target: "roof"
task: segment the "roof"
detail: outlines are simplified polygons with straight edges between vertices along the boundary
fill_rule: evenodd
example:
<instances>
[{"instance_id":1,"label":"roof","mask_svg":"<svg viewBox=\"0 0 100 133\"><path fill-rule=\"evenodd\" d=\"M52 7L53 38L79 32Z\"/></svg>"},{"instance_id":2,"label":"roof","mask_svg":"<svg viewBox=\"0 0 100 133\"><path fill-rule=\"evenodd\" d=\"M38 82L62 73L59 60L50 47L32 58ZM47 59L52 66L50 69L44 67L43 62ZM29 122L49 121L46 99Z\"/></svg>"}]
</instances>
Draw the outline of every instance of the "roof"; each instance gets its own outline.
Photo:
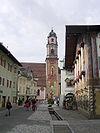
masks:
<instances>
[{"instance_id":1,"label":"roof","mask_svg":"<svg viewBox=\"0 0 100 133\"><path fill-rule=\"evenodd\" d=\"M66 33L65 40L65 67L71 69L72 69L73 62L75 58L76 49L78 38L81 34L91 32L95 32L93 31L99 32L100 30L100 25L66 25L66 31L65 35Z\"/></svg>"},{"instance_id":2,"label":"roof","mask_svg":"<svg viewBox=\"0 0 100 133\"><path fill-rule=\"evenodd\" d=\"M87 32L96 31L100 31L100 25L66 25L66 33L69 34L79 34Z\"/></svg>"},{"instance_id":3,"label":"roof","mask_svg":"<svg viewBox=\"0 0 100 133\"><path fill-rule=\"evenodd\" d=\"M16 63L20 66L22 66L20 62L12 55L8 49L3 46L1 42L0 43L0 50L2 51L6 54L8 54L6 55L10 58Z\"/></svg>"},{"instance_id":4,"label":"roof","mask_svg":"<svg viewBox=\"0 0 100 133\"><path fill-rule=\"evenodd\" d=\"M42 86L46 87L46 64L44 63L31 63L23 62L21 63L23 67L27 68L28 67L32 70L33 76L34 78L38 78L37 82L37 86Z\"/></svg>"},{"instance_id":5,"label":"roof","mask_svg":"<svg viewBox=\"0 0 100 133\"><path fill-rule=\"evenodd\" d=\"M52 37L57 37L55 32L54 32L52 28L51 32L50 32L48 37L54 36Z\"/></svg>"},{"instance_id":6,"label":"roof","mask_svg":"<svg viewBox=\"0 0 100 133\"><path fill-rule=\"evenodd\" d=\"M72 69L72 65L74 60L76 48L77 38L77 36L71 35L70 36L67 34L66 35L65 49L65 68Z\"/></svg>"}]
</instances>

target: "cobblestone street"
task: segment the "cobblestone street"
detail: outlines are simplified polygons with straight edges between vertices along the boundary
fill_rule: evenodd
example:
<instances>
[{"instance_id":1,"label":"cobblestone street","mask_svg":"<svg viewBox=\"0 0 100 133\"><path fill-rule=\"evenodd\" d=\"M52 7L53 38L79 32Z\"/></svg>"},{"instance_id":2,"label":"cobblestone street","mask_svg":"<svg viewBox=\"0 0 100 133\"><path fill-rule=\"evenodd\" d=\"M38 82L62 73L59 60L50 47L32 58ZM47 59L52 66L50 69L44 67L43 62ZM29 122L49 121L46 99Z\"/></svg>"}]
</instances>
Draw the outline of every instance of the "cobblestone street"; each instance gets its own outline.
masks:
<instances>
[{"instance_id":1,"label":"cobblestone street","mask_svg":"<svg viewBox=\"0 0 100 133\"><path fill-rule=\"evenodd\" d=\"M16 108L11 110L11 116L9 117L5 117L5 109L4 111L0 111L0 133L85 133L83 132L90 133L100 133L100 120L89 120L78 112L79 111L71 111L62 109L56 106L54 108L55 111L61 116L63 120L52 120L52 118L50 114L49 113L48 109L48 105L44 104L39 104L41 105L38 105L37 109L34 113L31 109L28 111L26 111L25 108L21 107Z\"/></svg>"},{"instance_id":2,"label":"cobblestone street","mask_svg":"<svg viewBox=\"0 0 100 133\"><path fill-rule=\"evenodd\" d=\"M51 118L48 111L47 112L47 108L43 110L40 106L40 109L39 106L36 112L31 111L33 110L26 111L25 108L22 107L15 110L12 110L11 112L11 116L5 117L5 111L3 111L0 115L0 133L2 130L2 133L51 133L51 131L50 122Z\"/></svg>"}]
</instances>

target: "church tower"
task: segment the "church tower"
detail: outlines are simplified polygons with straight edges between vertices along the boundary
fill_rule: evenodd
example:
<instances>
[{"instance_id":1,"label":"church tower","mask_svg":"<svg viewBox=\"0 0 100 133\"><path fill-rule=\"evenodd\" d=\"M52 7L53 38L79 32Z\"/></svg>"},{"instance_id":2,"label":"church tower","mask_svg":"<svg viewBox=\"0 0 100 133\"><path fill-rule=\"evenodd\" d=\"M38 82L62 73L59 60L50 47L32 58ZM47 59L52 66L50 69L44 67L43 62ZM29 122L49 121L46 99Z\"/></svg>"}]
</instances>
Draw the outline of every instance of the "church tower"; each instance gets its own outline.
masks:
<instances>
[{"instance_id":1,"label":"church tower","mask_svg":"<svg viewBox=\"0 0 100 133\"><path fill-rule=\"evenodd\" d=\"M47 39L47 43L48 42L46 46L47 50L46 61L46 94L48 95L46 95L48 99L53 98L53 99L57 97L58 97L58 49L57 38L56 34L52 29L51 32L50 31L49 35Z\"/></svg>"}]
</instances>

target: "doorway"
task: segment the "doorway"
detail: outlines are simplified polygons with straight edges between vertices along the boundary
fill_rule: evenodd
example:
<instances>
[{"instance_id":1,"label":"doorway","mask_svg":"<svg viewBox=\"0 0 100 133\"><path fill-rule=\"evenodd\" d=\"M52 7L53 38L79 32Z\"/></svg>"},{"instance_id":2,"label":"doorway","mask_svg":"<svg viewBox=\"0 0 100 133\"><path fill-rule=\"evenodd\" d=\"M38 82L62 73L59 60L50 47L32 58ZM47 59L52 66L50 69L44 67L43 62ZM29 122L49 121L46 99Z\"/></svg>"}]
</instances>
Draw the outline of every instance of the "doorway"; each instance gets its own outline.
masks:
<instances>
[{"instance_id":1,"label":"doorway","mask_svg":"<svg viewBox=\"0 0 100 133\"><path fill-rule=\"evenodd\" d=\"M2 96L2 107L5 107L6 100L6 96Z\"/></svg>"}]
</instances>

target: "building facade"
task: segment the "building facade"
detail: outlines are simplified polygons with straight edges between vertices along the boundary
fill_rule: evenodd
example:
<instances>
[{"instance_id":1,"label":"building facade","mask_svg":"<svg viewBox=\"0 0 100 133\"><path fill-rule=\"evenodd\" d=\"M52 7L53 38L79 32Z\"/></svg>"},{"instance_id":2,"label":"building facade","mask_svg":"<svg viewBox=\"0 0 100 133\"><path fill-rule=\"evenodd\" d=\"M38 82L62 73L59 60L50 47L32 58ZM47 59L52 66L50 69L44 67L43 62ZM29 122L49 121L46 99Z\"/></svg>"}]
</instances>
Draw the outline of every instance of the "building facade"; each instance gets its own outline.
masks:
<instances>
[{"instance_id":1,"label":"building facade","mask_svg":"<svg viewBox=\"0 0 100 133\"><path fill-rule=\"evenodd\" d=\"M37 94L37 99L41 101L41 100L45 100L46 98L46 64L44 63L29 63L25 62L27 63L23 62L22 64L24 68L28 68L28 67L32 70L32 74L35 81L36 81L35 85L35 89Z\"/></svg>"},{"instance_id":2,"label":"building facade","mask_svg":"<svg viewBox=\"0 0 100 133\"><path fill-rule=\"evenodd\" d=\"M73 69L65 69L65 59L64 59L60 61L61 76L61 87L60 100L60 106L63 106L63 102L64 98L66 95L66 94L70 93L74 93L73 81L74 79L74 73Z\"/></svg>"},{"instance_id":3,"label":"building facade","mask_svg":"<svg viewBox=\"0 0 100 133\"><path fill-rule=\"evenodd\" d=\"M21 68L19 69L18 80L18 101L19 99L24 102L26 102L24 101L28 98L26 97L31 98L32 98L36 96L37 96L36 89L37 85L37 81L33 78L32 72L29 68L25 69L26 68Z\"/></svg>"},{"instance_id":4,"label":"building facade","mask_svg":"<svg viewBox=\"0 0 100 133\"><path fill-rule=\"evenodd\" d=\"M47 42L48 40L48 42L46 46L47 50L46 61L46 96L48 99L52 98L54 99L59 96L58 81L58 49L57 38L56 34L52 29L50 33L49 34Z\"/></svg>"},{"instance_id":5,"label":"building facade","mask_svg":"<svg viewBox=\"0 0 100 133\"><path fill-rule=\"evenodd\" d=\"M68 49L68 45L73 45L71 46L76 47L76 50L73 49L73 53L75 54L74 61L74 66L73 64L74 72L74 85L75 85L74 89L74 93L76 97L78 108L79 110L90 118L96 118L100 117L100 45L100 26L98 25L90 25L86 26L66 26L67 43L66 44ZM72 41L67 41L69 40L74 40Z\"/></svg>"},{"instance_id":6,"label":"building facade","mask_svg":"<svg viewBox=\"0 0 100 133\"><path fill-rule=\"evenodd\" d=\"M16 103L17 97L17 89L18 73L18 66L22 66L21 65L16 59L10 52L11 51L7 51L9 50L3 46L1 42L0 44L0 107L5 107L6 103L6 102L8 99L9 98L12 103Z\"/></svg>"}]
</instances>

